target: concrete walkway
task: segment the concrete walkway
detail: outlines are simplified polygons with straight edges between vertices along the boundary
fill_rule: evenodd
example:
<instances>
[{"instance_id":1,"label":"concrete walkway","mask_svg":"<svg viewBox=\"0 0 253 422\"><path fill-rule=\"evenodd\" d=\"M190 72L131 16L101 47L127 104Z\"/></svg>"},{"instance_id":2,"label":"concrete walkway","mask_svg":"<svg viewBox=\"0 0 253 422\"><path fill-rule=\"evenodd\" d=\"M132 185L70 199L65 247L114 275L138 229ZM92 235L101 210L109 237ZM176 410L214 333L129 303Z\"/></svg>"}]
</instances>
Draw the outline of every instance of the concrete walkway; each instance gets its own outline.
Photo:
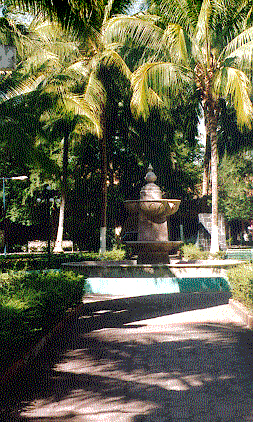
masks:
<instances>
[{"instance_id":1,"label":"concrete walkway","mask_svg":"<svg viewBox=\"0 0 253 422\"><path fill-rule=\"evenodd\" d=\"M199 294L160 295L132 298L86 298L84 307L74 320L70 321L62 334L46 347L44 352L26 373L25 380L17 382L8 393L9 407L4 420L11 422L17 421L32 422L197 422L253 422L252 333L242 327L242 323L229 306L227 293L215 293L211 294L197 293Z\"/></svg>"}]
</instances>

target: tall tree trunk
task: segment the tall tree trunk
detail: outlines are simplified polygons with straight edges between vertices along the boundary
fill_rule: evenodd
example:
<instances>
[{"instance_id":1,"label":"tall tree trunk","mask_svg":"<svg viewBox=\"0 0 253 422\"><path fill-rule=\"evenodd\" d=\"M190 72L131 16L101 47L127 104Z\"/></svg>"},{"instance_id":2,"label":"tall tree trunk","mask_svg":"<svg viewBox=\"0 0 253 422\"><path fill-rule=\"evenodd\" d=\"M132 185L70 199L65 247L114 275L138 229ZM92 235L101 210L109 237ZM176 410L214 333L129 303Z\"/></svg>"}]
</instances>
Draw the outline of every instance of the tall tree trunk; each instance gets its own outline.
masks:
<instances>
[{"instance_id":1,"label":"tall tree trunk","mask_svg":"<svg viewBox=\"0 0 253 422\"><path fill-rule=\"evenodd\" d=\"M211 137L211 165L212 187L212 226L211 243L211 247L210 252L215 253L219 251L219 235L218 237L219 232L218 227L218 162L217 139L217 132L213 130Z\"/></svg>"},{"instance_id":2,"label":"tall tree trunk","mask_svg":"<svg viewBox=\"0 0 253 422\"><path fill-rule=\"evenodd\" d=\"M64 136L63 141L63 153L62 172L61 195L59 218L57 234L56 242L55 243L54 252L63 252L62 243L63 240L64 222L65 206L66 202L67 182L68 160L69 137L69 133Z\"/></svg>"},{"instance_id":3,"label":"tall tree trunk","mask_svg":"<svg viewBox=\"0 0 253 422\"><path fill-rule=\"evenodd\" d=\"M210 169L211 155L211 151L210 136L206 136L206 143L204 160L203 167L203 176L202 191L202 195L204 196L208 195L210 178Z\"/></svg>"},{"instance_id":4,"label":"tall tree trunk","mask_svg":"<svg viewBox=\"0 0 253 422\"><path fill-rule=\"evenodd\" d=\"M107 147L106 143L107 137L107 133L105 121L103 125L101 144L101 212L100 235L100 248L99 252L103 254L106 250L106 237L107 203Z\"/></svg>"},{"instance_id":5,"label":"tall tree trunk","mask_svg":"<svg viewBox=\"0 0 253 422\"><path fill-rule=\"evenodd\" d=\"M210 136L211 152L211 168L212 190L212 220L211 245L210 252L215 253L219 251L218 225L218 161L217 138L217 109L216 111L213 101L207 105L205 116L205 121L207 132L207 137Z\"/></svg>"}]
</instances>

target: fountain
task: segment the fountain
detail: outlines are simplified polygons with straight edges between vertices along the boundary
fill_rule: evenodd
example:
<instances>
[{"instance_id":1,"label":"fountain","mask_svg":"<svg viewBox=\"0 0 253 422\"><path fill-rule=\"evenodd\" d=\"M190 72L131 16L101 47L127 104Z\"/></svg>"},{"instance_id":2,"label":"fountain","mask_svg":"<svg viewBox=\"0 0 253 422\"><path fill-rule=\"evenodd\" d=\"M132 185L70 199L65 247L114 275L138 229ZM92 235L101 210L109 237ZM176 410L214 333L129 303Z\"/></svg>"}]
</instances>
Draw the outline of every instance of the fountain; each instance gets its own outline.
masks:
<instances>
[{"instance_id":1,"label":"fountain","mask_svg":"<svg viewBox=\"0 0 253 422\"><path fill-rule=\"evenodd\" d=\"M138 230L137 241L125 241L127 245L132 247L134 253L138 254L138 264L169 264L169 253L173 250L177 250L182 243L179 241L169 241L168 234L168 229L167 218L171 215L177 212L181 201L176 199L163 199L161 189L155 183L157 178L150 164L145 179L147 183L141 190L139 200L127 200L124 202L127 209L132 213L138 213Z\"/></svg>"},{"instance_id":2,"label":"fountain","mask_svg":"<svg viewBox=\"0 0 253 422\"><path fill-rule=\"evenodd\" d=\"M145 295L194 292L229 291L229 287L226 278L226 273L228 269L241 263L241 261L229 260L213 260L190 262L181 261L180 257L174 257L169 263L169 255L173 250L177 250L182 242L169 240L167 218L177 212L181 201L174 199L163 199L161 190L155 183L157 179L150 164L145 179L147 183L141 190L139 200L126 200L125 205L131 215L133 221L138 219L137 241L124 241L138 256L138 260L134 259L122 261L86 261L62 264L64 269L69 269L85 275L87 279L87 285L92 294L119 296L141 296Z\"/></svg>"}]
</instances>

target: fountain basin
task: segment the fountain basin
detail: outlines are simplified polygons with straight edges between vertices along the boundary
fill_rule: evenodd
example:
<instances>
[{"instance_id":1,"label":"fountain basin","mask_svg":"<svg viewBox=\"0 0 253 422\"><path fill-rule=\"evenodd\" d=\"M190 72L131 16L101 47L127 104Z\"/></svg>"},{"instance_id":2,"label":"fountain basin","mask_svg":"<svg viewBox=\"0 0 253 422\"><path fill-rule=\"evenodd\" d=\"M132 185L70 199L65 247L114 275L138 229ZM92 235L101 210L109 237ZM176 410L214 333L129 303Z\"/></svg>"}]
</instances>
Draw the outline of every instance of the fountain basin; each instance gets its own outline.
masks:
<instances>
[{"instance_id":1,"label":"fountain basin","mask_svg":"<svg viewBox=\"0 0 253 422\"><path fill-rule=\"evenodd\" d=\"M198 261L191 263L187 263L183 262L178 259L172 259L172 264L138 264L134 261L86 261L82 262L61 264L63 268L86 275L87 283L90 293L126 296L141 296L145 295L166 293L167 294L189 292L198 292L229 291L229 287L226 274L228 269L246 262L245 261L233 260L220 260Z\"/></svg>"},{"instance_id":2,"label":"fountain basin","mask_svg":"<svg viewBox=\"0 0 253 422\"><path fill-rule=\"evenodd\" d=\"M122 286L126 283L128 278L146 278L148 277L157 279L158 278L168 277L185 278L214 277L226 277L227 270L238 265L244 264L246 261L234 260L215 260L199 261L188 263L183 262L173 257L170 264L137 264L136 260L122 261L89 261L65 263L61 266L66 270L71 270L84 275L88 278L92 277L111 278L123 279Z\"/></svg>"},{"instance_id":3,"label":"fountain basin","mask_svg":"<svg viewBox=\"0 0 253 422\"><path fill-rule=\"evenodd\" d=\"M177 212L181 201L180 200L166 199L159 199L155 200L128 200L124 201L126 208L132 213L139 213L141 210L145 214L151 216L161 216L166 217L171 215Z\"/></svg>"},{"instance_id":4,"label":"fountain basin","mask_svg":"<svg viewBox=\"0 0 253 422\"><path fill-rule=\"evenodd\" d=\"M177 250L183 242L179 241L150 241L144 240L146 241L126 241L125 243L132 248L134 254L138 254L138 264L158 263L156 264L168 263L169 259L169 253L173 250Z\"/></svg>"}]
</instances>

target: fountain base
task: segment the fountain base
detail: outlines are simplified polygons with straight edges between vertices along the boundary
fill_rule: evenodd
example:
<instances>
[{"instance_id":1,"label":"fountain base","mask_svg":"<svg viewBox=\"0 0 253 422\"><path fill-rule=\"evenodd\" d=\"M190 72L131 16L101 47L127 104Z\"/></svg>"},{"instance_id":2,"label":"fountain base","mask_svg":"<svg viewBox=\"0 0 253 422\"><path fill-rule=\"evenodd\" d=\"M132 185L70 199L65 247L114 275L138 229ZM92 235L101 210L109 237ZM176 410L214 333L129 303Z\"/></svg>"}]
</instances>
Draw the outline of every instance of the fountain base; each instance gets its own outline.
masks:
<instances>
[{"instance_id":1,"label":"fountain base","mask_svg":"<svg viewBox=\"0 0 253 422\"><path fill-rule=\"evenodd\" d=\"M133 253L138 255L137 264L169 264L169 252L170 254L174 251L176 253L182 243L181 241L127 241L126 244L132 248Z\"/></svg>"}]
</instances>

